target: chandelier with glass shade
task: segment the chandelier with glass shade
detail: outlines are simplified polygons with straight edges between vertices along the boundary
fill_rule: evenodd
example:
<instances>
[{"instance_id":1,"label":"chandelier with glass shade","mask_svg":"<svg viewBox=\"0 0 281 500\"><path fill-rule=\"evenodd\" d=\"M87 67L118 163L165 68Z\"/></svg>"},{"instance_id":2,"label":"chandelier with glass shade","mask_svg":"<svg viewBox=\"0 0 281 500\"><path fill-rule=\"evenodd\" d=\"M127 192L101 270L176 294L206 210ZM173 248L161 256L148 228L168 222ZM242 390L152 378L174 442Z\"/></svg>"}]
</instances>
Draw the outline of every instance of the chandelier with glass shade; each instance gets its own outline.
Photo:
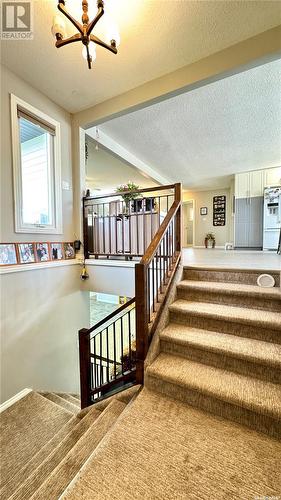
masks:
<instances>
[{"instance_id":1,"label":"chandelier with glass shade","mask_svg":"<svg viewBox=\"0 0 281 500\"><path fill-rule=\"evenodd\" d=\"M55 47L59 48L65 45L76 42L82 42L83 46L82 53L83 57L87 60L89 69L91 69L93 63L96 58L96 45L103 47L115 54L117 54L117 48L120 43L120 37L118 31L112 22L108 24L107 43L92 33L93 30L100 19L104 14L104 0L97 0L97 12L91 22L88 13L89 8L88 4L88 0L82 0L82 23L78 22L68 11L65 6L66 0L58 0L58 10L75 26L78 31L78 33L66 38L66 33L65 24L63 18L59 16L55 16L52 28L52 33L56 39Z\"/></svg>"}]
</instances>

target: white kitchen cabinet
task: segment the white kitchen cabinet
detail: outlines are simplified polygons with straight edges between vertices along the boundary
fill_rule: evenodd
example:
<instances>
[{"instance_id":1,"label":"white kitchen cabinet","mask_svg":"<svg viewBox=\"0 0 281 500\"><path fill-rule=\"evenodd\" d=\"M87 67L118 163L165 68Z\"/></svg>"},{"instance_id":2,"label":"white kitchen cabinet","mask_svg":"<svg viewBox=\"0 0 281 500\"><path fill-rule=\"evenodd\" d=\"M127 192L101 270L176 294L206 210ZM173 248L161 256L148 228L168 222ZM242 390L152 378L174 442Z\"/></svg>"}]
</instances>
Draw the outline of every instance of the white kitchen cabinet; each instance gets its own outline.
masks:
<instances>
[{"instance_id":1,"label":"white kitchen cabinet","mask_svg":"<svg viewBox=\"0 0 281 500\"><path fill-rule=\"evenodd\" d=\"M238 198L248 198L249 196L249 173L247 172L245 173L240 173L235 175L235 197Z\"/></svg>"},{"instance_id":2,"label":"white kitchen cabinet","mask_svg":"<svg viewBox=\"0 0 281 500\"><path fill-rule=\"evenodd\" d=\"M257 170L259 171L255 171L249 172L249 197L252 197L263 196L264 184L264 170Z\"/></svg>"},{"instance_id":3,"label":"white kitchen cabinet","mask_svg":"<svg viewBox=\"0 0 281 500\"><path fill-rule=\"evenodd\" d=\"M275 186L281 185L281 167L273 167L275 168L271 168L264 170L264 187Z\"/></svg>"},{"instance_id":4,"label":"white kitchen cabinet","mask_svg":"<svg viewBox=\"0 0 281 500\"><path fill-rule=\"evenodd\" d=\"M255 171L240 173L235 175L235 198L247 198L259 196L263 196L264 180L264 170Z\"/></svg>"}]
</instances>

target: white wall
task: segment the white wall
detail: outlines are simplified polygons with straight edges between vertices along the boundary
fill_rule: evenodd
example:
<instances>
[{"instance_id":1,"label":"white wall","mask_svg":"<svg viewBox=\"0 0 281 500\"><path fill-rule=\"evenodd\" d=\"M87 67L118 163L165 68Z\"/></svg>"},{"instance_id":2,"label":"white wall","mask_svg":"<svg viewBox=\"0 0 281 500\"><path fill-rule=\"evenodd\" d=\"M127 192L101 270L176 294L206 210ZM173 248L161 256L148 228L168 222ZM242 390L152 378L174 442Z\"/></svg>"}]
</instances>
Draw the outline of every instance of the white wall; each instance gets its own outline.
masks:
<instances>
[{"instance_id":1,"label":"white wall","mask_svg":"<svg viewBox=\"0 0 281 500\"><path fill-rule=\"evenodd\" d=\"M1 276L1 374L1 403L26 387L41 390L79 393L79 359L78 354L77 333L80 328L89 326L89 294L81 292L79 288L79 278L80 266L71 266L7 274Z\"/></svg>"},{"instance_id":2,"label":"white wall","mask_svg":"<svg viewBox=\"0 0 281 500\"><path fill-rule=\"evenodd\" d=\"M78 366L77 329L88 326L89 320L88 295L80 291L80 267L76 265L30 270L1 275L0 285L1 303L1 401L6 400L25 387L31 387L35 389L78 392ZM1 66L1 183L0 187L1 199L1 242L37 241L73 241L73 198L72 189L62 191L63 205L63 235L15 234L14 229L12 155L9 93L13 93L22 99L59 121L61 125L62 147L62 180L67 181L72 188L71 134L71 116L41 93Z\"/></svg>"},{"instance_id":3,"label":"white wall","mask_svg":"<svg viewBox=\"0 0 281 500\"><path fill-rule=\"evenodd\" d=\"M81 284L81 289L91 291L116 295L123 295L131 297L135 297L135 268L134 266L136 261L130 261L126 262L118 261L115 263L110 264L110 261L106 260L95 263L93 258L91 265L87 264L87 270L89 275L89 279Z\"/></svg>"},{"instance_id":4,"label":"white wall","mask_svg":"<svg viewBox=\"0 0 281 500\"><path fill-rule=\"evenodd\" d=\"M62 177L62 181L66 181L70 185L70 190L62 190L63 210L63 235L55 235L56 241L69 240L73 240L73 208L72 175L71 140L71 115L51 101L45 96L12 73L4 67L0 65L1 77L1 183L0 187L1 199L1 241L8 242L23 241L42 241L42 237L47 241L54 238L54 234L53 236L35 234L31 235L16 233L14 231L13 190L13 181L12 158L10 106L10 93L14 94L28 103L60 122L61 126L61 133L62 153L61 157Z\"/></svg>"}]
</instances>

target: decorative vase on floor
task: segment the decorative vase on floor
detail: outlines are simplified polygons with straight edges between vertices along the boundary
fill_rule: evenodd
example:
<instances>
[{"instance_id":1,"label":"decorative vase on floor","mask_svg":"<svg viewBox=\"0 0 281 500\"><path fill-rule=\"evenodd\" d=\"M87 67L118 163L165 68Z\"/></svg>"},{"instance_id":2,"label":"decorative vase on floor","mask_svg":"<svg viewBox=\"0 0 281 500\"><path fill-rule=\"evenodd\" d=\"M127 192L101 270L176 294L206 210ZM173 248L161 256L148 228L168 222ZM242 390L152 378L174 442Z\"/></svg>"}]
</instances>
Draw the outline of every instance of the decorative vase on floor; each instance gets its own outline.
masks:
<instances>
[{"instance_id":1,"label":"decorative vase on floor","mask_svg":"<svg viewBox=\"0 0 281 500\"><path fill-rule=\"evenodd\" d=\"M205 238L205 248L215 248L215 237L212 233L208 233Z\"/></svg>"}]
</instances>

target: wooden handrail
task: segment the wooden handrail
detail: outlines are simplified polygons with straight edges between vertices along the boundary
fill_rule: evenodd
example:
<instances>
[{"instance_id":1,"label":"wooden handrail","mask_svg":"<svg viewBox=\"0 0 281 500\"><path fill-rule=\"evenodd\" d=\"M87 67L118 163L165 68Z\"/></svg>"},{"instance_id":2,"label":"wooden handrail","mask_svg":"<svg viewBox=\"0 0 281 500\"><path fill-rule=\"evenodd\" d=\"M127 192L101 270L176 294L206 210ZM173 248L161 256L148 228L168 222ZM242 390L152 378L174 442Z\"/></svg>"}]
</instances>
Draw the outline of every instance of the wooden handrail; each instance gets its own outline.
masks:
<instances>
[{"instance_id":1,"label":"wooden handrail","mask_svg":"<svg viewBox=\"0 0 281 500\"><path fill-rule=\"evenodd\" d=\"M142 384L144 376L144 361L148 351L149 344L167 297L167 293L171 284L173 277L181 258L181 184L179 183L174 185L175 193L175 200L169 211L147 249L140 262L135 267L135 278L136 320L136 382ZM151 320L151 292L152 290L152 307L154 314ZM157 309L155 306L155 299L154 295L156 287L156 295ZM158 295L161 295L161 303L158 299ZM158 266L160 260L160 271Z\"/></svg>"},{"instance_id":2,"label":"wooden handrail","mask_svg":"<svg viewBox=\"0 0 281 500\"><path fill-rule=\"evenodd\" d=\"M145 253L140 262L140 264L149 265L157 250L168 228L170 222L176 213L180 205L180 201L174 201L168 213L159 228L153 239L147 249Z\"/></svg>"},{"instance_id":3,"label":"wooden handrail","mask_svg":"<svg viewBox=\"0 0 281 500\"><path fill-rule=\"evenodd\" d=\"M171 184L169 185L157 186L150 188L142 188L137 190L131 191L115 192L110 194L106 194L104 195L84 197L83 200L87 201L90 200L96 200L111 197L122 196L127 194L131 194L152 192L165 190L174 189L176 185L177 184Z\"/></svg>"},{"instance_id":4,"label":"wooden handrail","mask_svg":"<svg viewBox=\"0 0 281 500\"><path fill-rule=\"evenodd\" d=\"M86 330L87 334L89 334L93 332L93 331L97 329L104 324L106 324L109 320L113 318L125 309L131 305L135 302L135 297L134 297L114 311L104 318L99 322L92 327L88 329L83 329L84 331Z\"/></svg>"}]
</instances>

